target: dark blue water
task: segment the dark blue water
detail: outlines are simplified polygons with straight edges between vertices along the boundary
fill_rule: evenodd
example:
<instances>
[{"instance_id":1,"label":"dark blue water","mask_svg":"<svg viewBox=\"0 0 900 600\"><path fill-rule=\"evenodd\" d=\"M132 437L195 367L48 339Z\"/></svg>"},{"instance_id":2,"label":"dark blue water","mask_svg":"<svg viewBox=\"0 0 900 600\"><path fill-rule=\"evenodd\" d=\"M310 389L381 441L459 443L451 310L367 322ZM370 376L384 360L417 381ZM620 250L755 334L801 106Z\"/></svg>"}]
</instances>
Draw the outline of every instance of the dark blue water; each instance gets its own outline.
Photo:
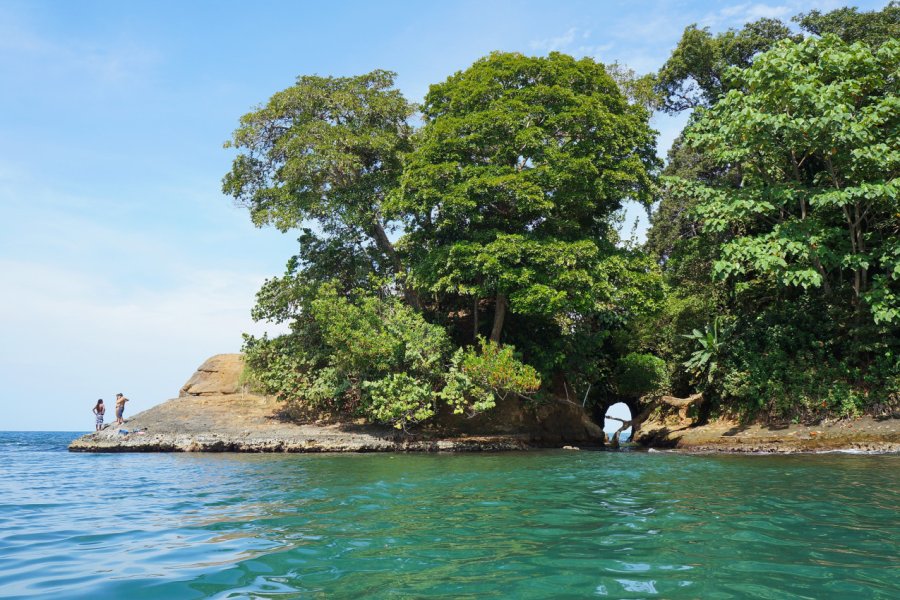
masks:
<instances>
[{"instance_id":1,"label":"dark blue water","mask_svg":"<svg viewBox=\"0 0 900 600\"><path fill-rule=\"evenodd\" d=\"M327 455L69 454L65 448L75 433L0 433L0 597L89 598L589 598L900 598L900 456L696 456L635 452L548 452L478 455Z\"/></svg>"}]
</instances>

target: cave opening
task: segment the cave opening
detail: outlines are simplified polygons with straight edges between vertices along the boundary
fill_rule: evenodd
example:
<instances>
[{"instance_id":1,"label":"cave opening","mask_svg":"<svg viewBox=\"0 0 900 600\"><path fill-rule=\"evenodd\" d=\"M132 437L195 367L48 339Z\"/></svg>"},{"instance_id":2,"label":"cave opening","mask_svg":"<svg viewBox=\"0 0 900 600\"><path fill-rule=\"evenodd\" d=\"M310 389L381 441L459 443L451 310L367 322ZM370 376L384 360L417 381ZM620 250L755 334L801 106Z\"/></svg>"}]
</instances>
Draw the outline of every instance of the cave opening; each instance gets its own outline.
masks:
<instances>
[{"instance_id":1,"label":"cave opening","mask_svg":"<svg viewBox=\"0 0 900 600\"><path fill-rule=\"evenodd\" d=\"M605 413L603 430L611 445L616 446L621 442L626 442L630 440L633 432L630 422L632 419L632 414L630 409L626 403L622 402L618 402L609 406ZM628 427L623 429L627 423Z\"/></svg>"}]
</instances>

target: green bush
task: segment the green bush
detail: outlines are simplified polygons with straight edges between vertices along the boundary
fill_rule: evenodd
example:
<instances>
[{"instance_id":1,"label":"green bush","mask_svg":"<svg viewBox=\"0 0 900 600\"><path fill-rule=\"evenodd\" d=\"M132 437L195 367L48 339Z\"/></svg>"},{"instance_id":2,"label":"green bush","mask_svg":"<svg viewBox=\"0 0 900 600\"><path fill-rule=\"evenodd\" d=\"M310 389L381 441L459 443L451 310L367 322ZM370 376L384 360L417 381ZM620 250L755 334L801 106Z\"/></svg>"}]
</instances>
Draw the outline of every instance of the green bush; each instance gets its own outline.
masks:
<instances>
[{"instance_id":1,"label":"green bush","mask_svg":"<svg viewBox=\"0 0 900 600\"><path fill-rule=\"evenodd\" d=\"M617 390L620 394L628 396L640 396L651 393L663 391L668 385L668 375L665 360L650 354L631 353L619 359L616 374Z\"/></svg>"},{"instance_id":2,"label":"green bush","mask_svg":"<svg viewBox=\"0 0 900 600\"><path fill-rule=\"evenodd\" d=\"M510 394L521 396L537 391L541 384L540 376L534 368L519 361L512 346L502 346L484 338L479 338L479 346L458 349L452 359L446 386L440 396L454 409L454 413L472 416L495 406L495 398L505 399Z\"/></svg>"},{"instance_id":3,"label":"green bush","mask_svg":"<svg viewBox=\"0 0 900 600\"><path fill-rule=\"evenodd\" d=\"M433 388L426 382L420 381L404 373L393 373L377 381L364 381L361 386L368 397L367 410L369 416L380 422L391 423L396 427L407 431L408 426L424 421L434 416L435 406Z\"/></svg>"},{"instance_id":4,"label":"green bush","mask_svg":"<svg viewBox=\"0 0 900 600\"><path fill-rule=\"evenodd\" d=\"M338 293L335 285L321 285L292 326L292 333L272 339L246 337L244 349L254 381L266 391L286 401L293 412L325 410L391 424L404 429L410 424L425 420L434 414L437 391L443 387L443 378L451 347L449 338L440 326L427 323L420 315L394 297L384 298L360 292L353 296Z\"/></svg>"},{"instance_id":5,"label":"green bush","mask_svg":"<svg viewBox=\"0 0 900 600\"><path fill-rule=\"evenodd\" d=\"M294 322L292 333L272 339L246 336L244 349L253 384L285 401L290 412L298 415L323 410L389 424L406 431L409 426L428 420L435 415L439 401L448 404L455 412L473 415L494 407L496 398L530 393L541 387L538 372L516 359L512 346L504 346L482 339L479 345L451 352L452 345L443 327L426 322L422 315L395 298L359 293L354 297L338 294L335 286L325 284L315 294L301 317Z\"/></svg>"},{"instance_id":6,"label":"green bush","mask_svg":"<svg viewBox=\"0 0 900 600\"><path fill-rule=\"evenodd\" d=\"M900 362L896 354L897 337L888 326L863 336L848 336L841 325L848 317L816 301L801 299L742 318L726 351L720 359L718 375L708 390L723 408L747 419L760 418L775 420L815 421L827 417L854 417L871 411L875 407L887 405L900 388Z\"/></svg>"}]
</instances>

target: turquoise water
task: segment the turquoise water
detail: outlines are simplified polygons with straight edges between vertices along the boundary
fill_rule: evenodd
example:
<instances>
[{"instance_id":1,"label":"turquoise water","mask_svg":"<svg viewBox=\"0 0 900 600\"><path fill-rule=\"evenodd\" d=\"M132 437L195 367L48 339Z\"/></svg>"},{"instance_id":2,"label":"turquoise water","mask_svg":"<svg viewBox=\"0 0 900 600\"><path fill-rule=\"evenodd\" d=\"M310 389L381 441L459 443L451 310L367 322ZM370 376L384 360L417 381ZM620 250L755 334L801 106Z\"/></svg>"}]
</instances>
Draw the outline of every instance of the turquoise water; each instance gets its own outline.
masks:
<instances>
[{"instance_id":1,"label":"turquoise water","mask_svg":"<svg viewBox=\"0 0 900 600\"><path fill-rule=\"evenodd\" d=\"M92 598L589 598L900 598L900 456L688 456L662 453L549 451L532 453L449 455L345 455L69 454L64 447L76 434L0 433L0 597Z\"/></svg>"}]
</instances>

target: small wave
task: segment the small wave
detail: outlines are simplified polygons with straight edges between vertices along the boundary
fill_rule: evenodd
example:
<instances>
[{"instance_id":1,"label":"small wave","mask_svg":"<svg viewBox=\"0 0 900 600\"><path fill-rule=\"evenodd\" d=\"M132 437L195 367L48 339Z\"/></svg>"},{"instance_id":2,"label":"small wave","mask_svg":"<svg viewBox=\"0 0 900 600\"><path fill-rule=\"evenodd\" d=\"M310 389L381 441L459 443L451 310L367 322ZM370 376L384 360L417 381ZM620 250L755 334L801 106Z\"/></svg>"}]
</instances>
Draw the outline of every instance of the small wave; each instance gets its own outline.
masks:
<instances>
[{"instance_id":1,"label":"small wave","mask_svg":"<svg viewBox=\"0 0 900 600\"><path fill-rule=\"evenodd\" d=\"M815 451L814 454L838 454L861 455L875 455L898 454L898 451L884 450L874 450L850 448L846 448L842 449L835 449Z\"/></svg>"}]
</instances>

